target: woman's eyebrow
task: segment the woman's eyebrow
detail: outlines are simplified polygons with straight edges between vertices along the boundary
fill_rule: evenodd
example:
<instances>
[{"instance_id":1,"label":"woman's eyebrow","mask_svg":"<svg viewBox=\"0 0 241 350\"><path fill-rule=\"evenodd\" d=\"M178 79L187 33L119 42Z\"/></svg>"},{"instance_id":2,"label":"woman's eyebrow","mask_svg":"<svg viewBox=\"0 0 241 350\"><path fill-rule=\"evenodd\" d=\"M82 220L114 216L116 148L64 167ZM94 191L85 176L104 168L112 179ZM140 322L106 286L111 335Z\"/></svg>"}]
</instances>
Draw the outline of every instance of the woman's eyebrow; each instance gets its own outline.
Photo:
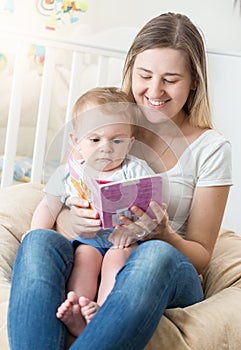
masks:
<instances>
[{"instance_id":1,"label":"woman's eyebrow","mask_svg":"<svg viewBox=\"0 0 241 350\"><path fill-rule=\"evenodd\" d=\"M173 72L167 72L162 75L166 76L164 75L172 76L176 76L183 77L183 75L179 73L175 72L171 73ZM141 70L147 73L152 73L154 72L143 67L138 67L135 69L140 70Z\"/></svg>"},{"instance_id":2,"label":"woman's eyebrow","mask_svg":"<svg viewBox=\"0 0 241 350\"><path fill-rule=\"evenodd\" d=\"M147 72L148 73L152 73L152 71L147 69L143 67L136 67L137 70L141 70Z\"/></svg>"},{"instance_id":3,"label":"woman's eyebrow","mask_svg":"<svg viewBox=\"0 0 241 350\"><path fill-rule=\"evenodd\" d=\"M174 76L184 77L183 76L183 75L179 73L173 72L175 73L167 72L163 75Z\"/></svg>"}]
</instances>

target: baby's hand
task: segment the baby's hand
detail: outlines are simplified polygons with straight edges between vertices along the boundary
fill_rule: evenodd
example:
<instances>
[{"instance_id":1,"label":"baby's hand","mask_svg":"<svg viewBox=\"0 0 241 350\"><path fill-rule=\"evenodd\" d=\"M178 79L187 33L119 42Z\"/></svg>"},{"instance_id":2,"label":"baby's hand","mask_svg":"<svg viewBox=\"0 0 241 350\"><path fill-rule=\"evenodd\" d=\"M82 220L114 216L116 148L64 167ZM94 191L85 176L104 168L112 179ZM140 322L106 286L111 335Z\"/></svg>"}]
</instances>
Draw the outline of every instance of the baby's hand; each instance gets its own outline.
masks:
<instances>
[{"instance_id":1,"label":"baby's hand","mask_svg":"<svg viewBox=\"0 0 241 350\"><path fill-rule=\"evenodd\" d=\"M132 244L136 242L138 240L135 234L133 237L132 230L126 226L116 226L114 231L110 234L109 239L110 242L113 243L113 248L116 248L121 249L129 247Z\"/></svg>"}]
</instances>

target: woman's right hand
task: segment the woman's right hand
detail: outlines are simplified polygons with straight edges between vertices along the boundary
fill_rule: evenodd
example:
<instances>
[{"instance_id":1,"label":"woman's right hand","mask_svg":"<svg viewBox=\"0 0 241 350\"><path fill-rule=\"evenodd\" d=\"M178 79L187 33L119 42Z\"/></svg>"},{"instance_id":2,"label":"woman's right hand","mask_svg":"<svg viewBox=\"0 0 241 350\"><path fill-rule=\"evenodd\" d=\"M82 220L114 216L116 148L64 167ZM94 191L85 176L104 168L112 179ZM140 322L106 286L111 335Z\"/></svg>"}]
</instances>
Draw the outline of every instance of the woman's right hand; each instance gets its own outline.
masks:
<instances>
[{"instance_id":1,"label":"woman's right hand","mask_svg":"<svg viewBox=\"0 0 241 350\"><path fill-rule=\"evenodd\" d=\"M101 229L101 221L97 212L90 208L89 202L79 197L71 197L69 200L70 210L66 208L62 210L58 216L56 223L56 228L58 232L59 232L69 239L79 238L77 237L91 238L95 237L97 232Z\"/></svg>"},{"instance_id":2,"label":"woman's right hand","mask_svg":"<svg viewBox=\"0 0 241 350\"><path fill-rule=\"evenodd\" d=\"M71 216L71 220L73 232L79 236L87 238L91 238L95 237L96 233L101 229L101 221L98 214L96 210L90 208L89 202L79 197L72 197L70 200L71 209L70 210Z\"/></svg>"}]
</instances>

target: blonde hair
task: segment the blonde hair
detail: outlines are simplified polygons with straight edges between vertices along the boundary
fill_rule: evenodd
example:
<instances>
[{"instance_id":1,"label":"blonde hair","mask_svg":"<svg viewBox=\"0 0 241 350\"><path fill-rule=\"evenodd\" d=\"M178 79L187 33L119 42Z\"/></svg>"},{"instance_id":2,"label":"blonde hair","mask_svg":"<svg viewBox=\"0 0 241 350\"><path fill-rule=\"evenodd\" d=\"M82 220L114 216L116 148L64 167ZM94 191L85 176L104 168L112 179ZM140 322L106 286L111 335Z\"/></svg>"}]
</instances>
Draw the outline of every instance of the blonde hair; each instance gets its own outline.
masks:
<instances>
[{"instance_id":1,"label":"blonde hair","mask_svg":"<svg viewBox=\"0 0 241 350\"><path fill-rule=\"evenodd\" d=\"M186 15L171 13L170 12L157 16L146 23L136 36L128 52L125 62L123 72L122 88L127 94L131 102L135 101L132 91L132 73L135 60L138 54L148 49L161 48L170 48L182 51L186 58L187 66L190 71L196 89L191 89L188 98L183 108L189 118L191 125L203 128L212 128L211 114L208 89L207 72L206 53L203 39L201 34L195 25L190 20Z\"/></svg>"},{"instance_id":2,"label":"blonde hair","mask_svg":"<svg viewBox=\"0 0 241 350\"><path fill-rule=\"evenodd\" d=\"M136 119L135 113L133 113L135 106L130 102L127 94L119 88L112 86L106 87L96 87L89 90L79 97L75 103L73 108L72 117L72 122L75 129L76 125L77 118L81 112L88 108L88 105L101 106L102 111L108 114L113 114L113 123L115 122L114 115L121 114L127 117L133 131L136 123Z\"/></svg>"}]
</instances>

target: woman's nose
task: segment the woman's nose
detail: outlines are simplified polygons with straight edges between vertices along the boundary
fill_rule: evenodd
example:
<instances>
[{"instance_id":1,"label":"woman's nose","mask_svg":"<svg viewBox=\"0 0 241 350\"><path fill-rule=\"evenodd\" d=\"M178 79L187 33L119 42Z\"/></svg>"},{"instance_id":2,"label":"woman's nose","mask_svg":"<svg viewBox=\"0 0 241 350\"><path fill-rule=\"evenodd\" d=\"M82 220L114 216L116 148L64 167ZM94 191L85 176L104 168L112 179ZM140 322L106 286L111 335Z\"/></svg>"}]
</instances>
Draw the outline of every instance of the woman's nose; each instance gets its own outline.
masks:
<instances>
[{"instance_id":1,"label":"woman's nose","mask_svg":"<svg viewBox=\"0 0 241 350\"><path fill-rule=\"evenodd\" d=\"M157 80L152 80L150 85L149 88L149 97L155 98L159 98L165 93L164 88L164 83L159 79L155 79Z\"/></svg>"}]
</instances>

